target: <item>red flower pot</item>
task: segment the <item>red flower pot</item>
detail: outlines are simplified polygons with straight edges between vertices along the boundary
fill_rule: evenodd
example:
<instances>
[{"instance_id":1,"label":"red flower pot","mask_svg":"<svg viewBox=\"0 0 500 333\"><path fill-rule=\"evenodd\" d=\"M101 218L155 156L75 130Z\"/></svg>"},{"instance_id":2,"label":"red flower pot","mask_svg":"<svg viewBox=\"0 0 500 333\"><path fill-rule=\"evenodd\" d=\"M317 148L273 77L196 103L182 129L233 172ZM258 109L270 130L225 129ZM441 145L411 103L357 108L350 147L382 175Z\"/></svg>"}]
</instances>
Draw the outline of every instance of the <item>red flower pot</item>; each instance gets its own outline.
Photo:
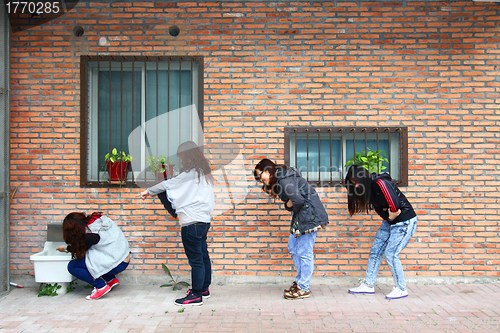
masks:
<instances>
[{"instance_id":1,"label":"red flower pot","mask_svg":"<svg viewBox=\"0 0 500 333\"><path fill-rule=\"evenodd\" d=\"M174 170L174 166L173 164L165 166L166 165L162 164L161 168L165 170L163 173L157 172L156 173L157 180L158 182L163 180L168 177L172 177L173 175Z\"/></svg>"},{"instance_id":2,"label":"red flower pot","mask_svg":"<svg viewBox=\"0 0 500 333\"><path fill-rule=\"evenodd\" d=\"M109 176L109 181L112 182L118 182L122 183L127 177L129 170L130 166L130 162L120 161L113 162L109 161L106 161L107 168Z\"/></svg>"}]
</instances>

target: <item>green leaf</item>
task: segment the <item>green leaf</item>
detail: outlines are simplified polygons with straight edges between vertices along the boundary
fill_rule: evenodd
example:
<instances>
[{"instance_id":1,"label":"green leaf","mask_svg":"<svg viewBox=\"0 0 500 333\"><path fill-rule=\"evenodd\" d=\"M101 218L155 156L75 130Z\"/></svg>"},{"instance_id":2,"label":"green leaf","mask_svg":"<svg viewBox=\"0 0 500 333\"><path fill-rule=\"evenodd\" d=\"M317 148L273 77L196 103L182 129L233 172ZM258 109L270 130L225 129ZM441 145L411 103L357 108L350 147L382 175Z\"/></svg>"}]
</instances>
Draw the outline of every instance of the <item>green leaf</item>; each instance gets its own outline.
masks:
<instances>
[{"instance_id":1,"label":"green leaf","mask_svg":"<svg viewBox=\"0 0 500 333\"><path fill-rule=\"evenodd\" d=\"M112 153L113 155L117 155L117 149L115 148L113 148Z\"/></svg>"},{"instance_id":2,"label":"green leaf","mask_svg":"<svg viewBox=\"0 0 500 333\"><path fill-rule=\"evenodd\" d=\"M160 285L160 287L169 287L174 285L172 284L163 284L165 285Z\"/></svg>"},{"instance_id":3,"label":"green leaf","mask_svg":"<svg viewBox=\"0 0 500 333\"><path fill-rule=\"evenodd\" d=\"M190 284L184 281L181 281L176 283L177 285L181 285L187 287L190 285Z\"/></svg>"},{"instance_id":4,"label":"green leaf","mask_svg":"<svg viewBox=\"0 0 500 333\"><path fill-rule=\"evenodd\" d=\"M167 266L166 265L162 263L162 266L165 271L172 280L175 281Z\"/></svg>"}]
</instances>

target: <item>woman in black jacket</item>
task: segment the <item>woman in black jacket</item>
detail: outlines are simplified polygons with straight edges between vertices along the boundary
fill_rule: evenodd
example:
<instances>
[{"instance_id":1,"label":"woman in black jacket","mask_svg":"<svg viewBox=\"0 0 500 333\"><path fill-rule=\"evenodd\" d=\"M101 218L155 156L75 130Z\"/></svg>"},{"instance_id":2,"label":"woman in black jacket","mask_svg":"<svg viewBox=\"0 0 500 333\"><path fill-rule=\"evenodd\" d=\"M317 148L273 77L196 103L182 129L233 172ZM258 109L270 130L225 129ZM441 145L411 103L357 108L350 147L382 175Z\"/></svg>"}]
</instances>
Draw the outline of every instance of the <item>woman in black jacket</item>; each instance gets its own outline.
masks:
<instances>
[{"instance_id":1,"label":"woman in black jacket","mask_svg":"<svg viewBox=\"0 0 500 333\"><path fill-rule=\"evenodd\" d=\"M384 254L396 284L392 292L385 296L389 299L396 299L408 296L405 282L403 269L400 259L400 253L407 245L416 229L417 223L417 216L410 203L393 182L388 173L370 175L369 171L361 166L354 165L349 168L345 181L348 192L348 209L351 216L356 213L367 212L372 208L383 219L382 224L377 232L371 249L367 266L365 282L358 287L350 289L349 292L355 294L359 293L374 294L374 286L383 254Z\"/></svg>"},{"instance_id":2,"label":"woman in black jacket","mask_svg":"<svg viewBox=\"0 0 500 333\"><path fill-rule=\"evenodd\" d=\"M297 273L296 278L290 288L284 290L284 297L288 299L296 299L310 297L310 281L314 268L314 256L313 252L317 231L328 223L328 216L314 188L303 178L297 169L287 167L283 165L278 166L268 159L263 159L255 166L254 173L255 180L263 184L262 188L270 197L275 198L279 197L284 203L284 207L292 213L288 250L292 257Z\"/></svg>"}]
</instances>

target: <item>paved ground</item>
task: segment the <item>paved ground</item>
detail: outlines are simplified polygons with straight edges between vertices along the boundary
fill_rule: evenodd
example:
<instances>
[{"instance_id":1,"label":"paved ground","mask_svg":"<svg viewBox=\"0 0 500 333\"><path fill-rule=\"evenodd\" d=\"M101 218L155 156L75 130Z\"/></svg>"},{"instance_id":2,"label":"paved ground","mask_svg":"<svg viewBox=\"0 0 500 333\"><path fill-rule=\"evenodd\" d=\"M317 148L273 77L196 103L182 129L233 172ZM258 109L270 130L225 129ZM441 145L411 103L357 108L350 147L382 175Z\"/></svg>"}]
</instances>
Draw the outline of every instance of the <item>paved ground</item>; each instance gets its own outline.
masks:
<instances>
[{"instance_id":1,"label":"paved ground","mask_svg":"<svg viewBox=\"0 0 500 333\"><path fill-rule=\"evenodd\" d=\"M282 294L285 285L247 285L211 286L212 295L202 306L182 308L173 304L174 299L184 295L185 291L174 291L154 285L141 286L122 284L100 300L89 301L84 298L91 291L80 286L73 292L54 297L37 297L38 288L14 289L0 300L0 333L15 332L205 332L450 332L500 332L500 284L476 284L408 286L410 296L404 299L388 301L383 296L393 288L387 285L376 286L376 295L352 295L347 293L345 286L327 285L314 286L312 298L292 301L283 299Z\"/></svg>"}]
</instances>

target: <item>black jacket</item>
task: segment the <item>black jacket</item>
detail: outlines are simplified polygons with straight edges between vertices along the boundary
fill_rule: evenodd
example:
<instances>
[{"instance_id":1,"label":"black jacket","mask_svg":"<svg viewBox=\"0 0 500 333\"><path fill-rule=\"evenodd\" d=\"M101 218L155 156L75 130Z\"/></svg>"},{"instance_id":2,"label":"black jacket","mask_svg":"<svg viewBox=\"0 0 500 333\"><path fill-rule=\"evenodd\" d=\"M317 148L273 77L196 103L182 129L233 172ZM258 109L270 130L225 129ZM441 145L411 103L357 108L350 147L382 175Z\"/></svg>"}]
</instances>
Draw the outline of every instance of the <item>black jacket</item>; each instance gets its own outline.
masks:
<instances>
[{"instance_id":1,"label":"black jacket","mask_svg":"<svg viewBox=\"0 0 500 333\"><path fill-rule=\"evenodd\" d=\"M297 169L292 168L286 169L276 169L276 175L279 197L285 203L285 209L293 212L293 219L298 222L299 232L303 233L308 230L312 229L321 225L328 224L328 215L315 190L301 175ZM293 207L289 208L286 205L289 199L293 202Z\"/></svg>"},{"instance_id":2,"label":"black jacket","mask_svg":"<svg viewBox=\"0 0 500 333\"><path fill-rule=\"evenodd\" d=\"M379 175L375 174L372 174L371 201L372 206L380 217L389 222L389 224L395 224L399 222L406 221L417 216L410 203L405 196L392 181L392 179L388 173L384 173ZM401 214L392 221L389 220L388 210L395 212L401 209Z\"/></svg>"}]
</instances>

